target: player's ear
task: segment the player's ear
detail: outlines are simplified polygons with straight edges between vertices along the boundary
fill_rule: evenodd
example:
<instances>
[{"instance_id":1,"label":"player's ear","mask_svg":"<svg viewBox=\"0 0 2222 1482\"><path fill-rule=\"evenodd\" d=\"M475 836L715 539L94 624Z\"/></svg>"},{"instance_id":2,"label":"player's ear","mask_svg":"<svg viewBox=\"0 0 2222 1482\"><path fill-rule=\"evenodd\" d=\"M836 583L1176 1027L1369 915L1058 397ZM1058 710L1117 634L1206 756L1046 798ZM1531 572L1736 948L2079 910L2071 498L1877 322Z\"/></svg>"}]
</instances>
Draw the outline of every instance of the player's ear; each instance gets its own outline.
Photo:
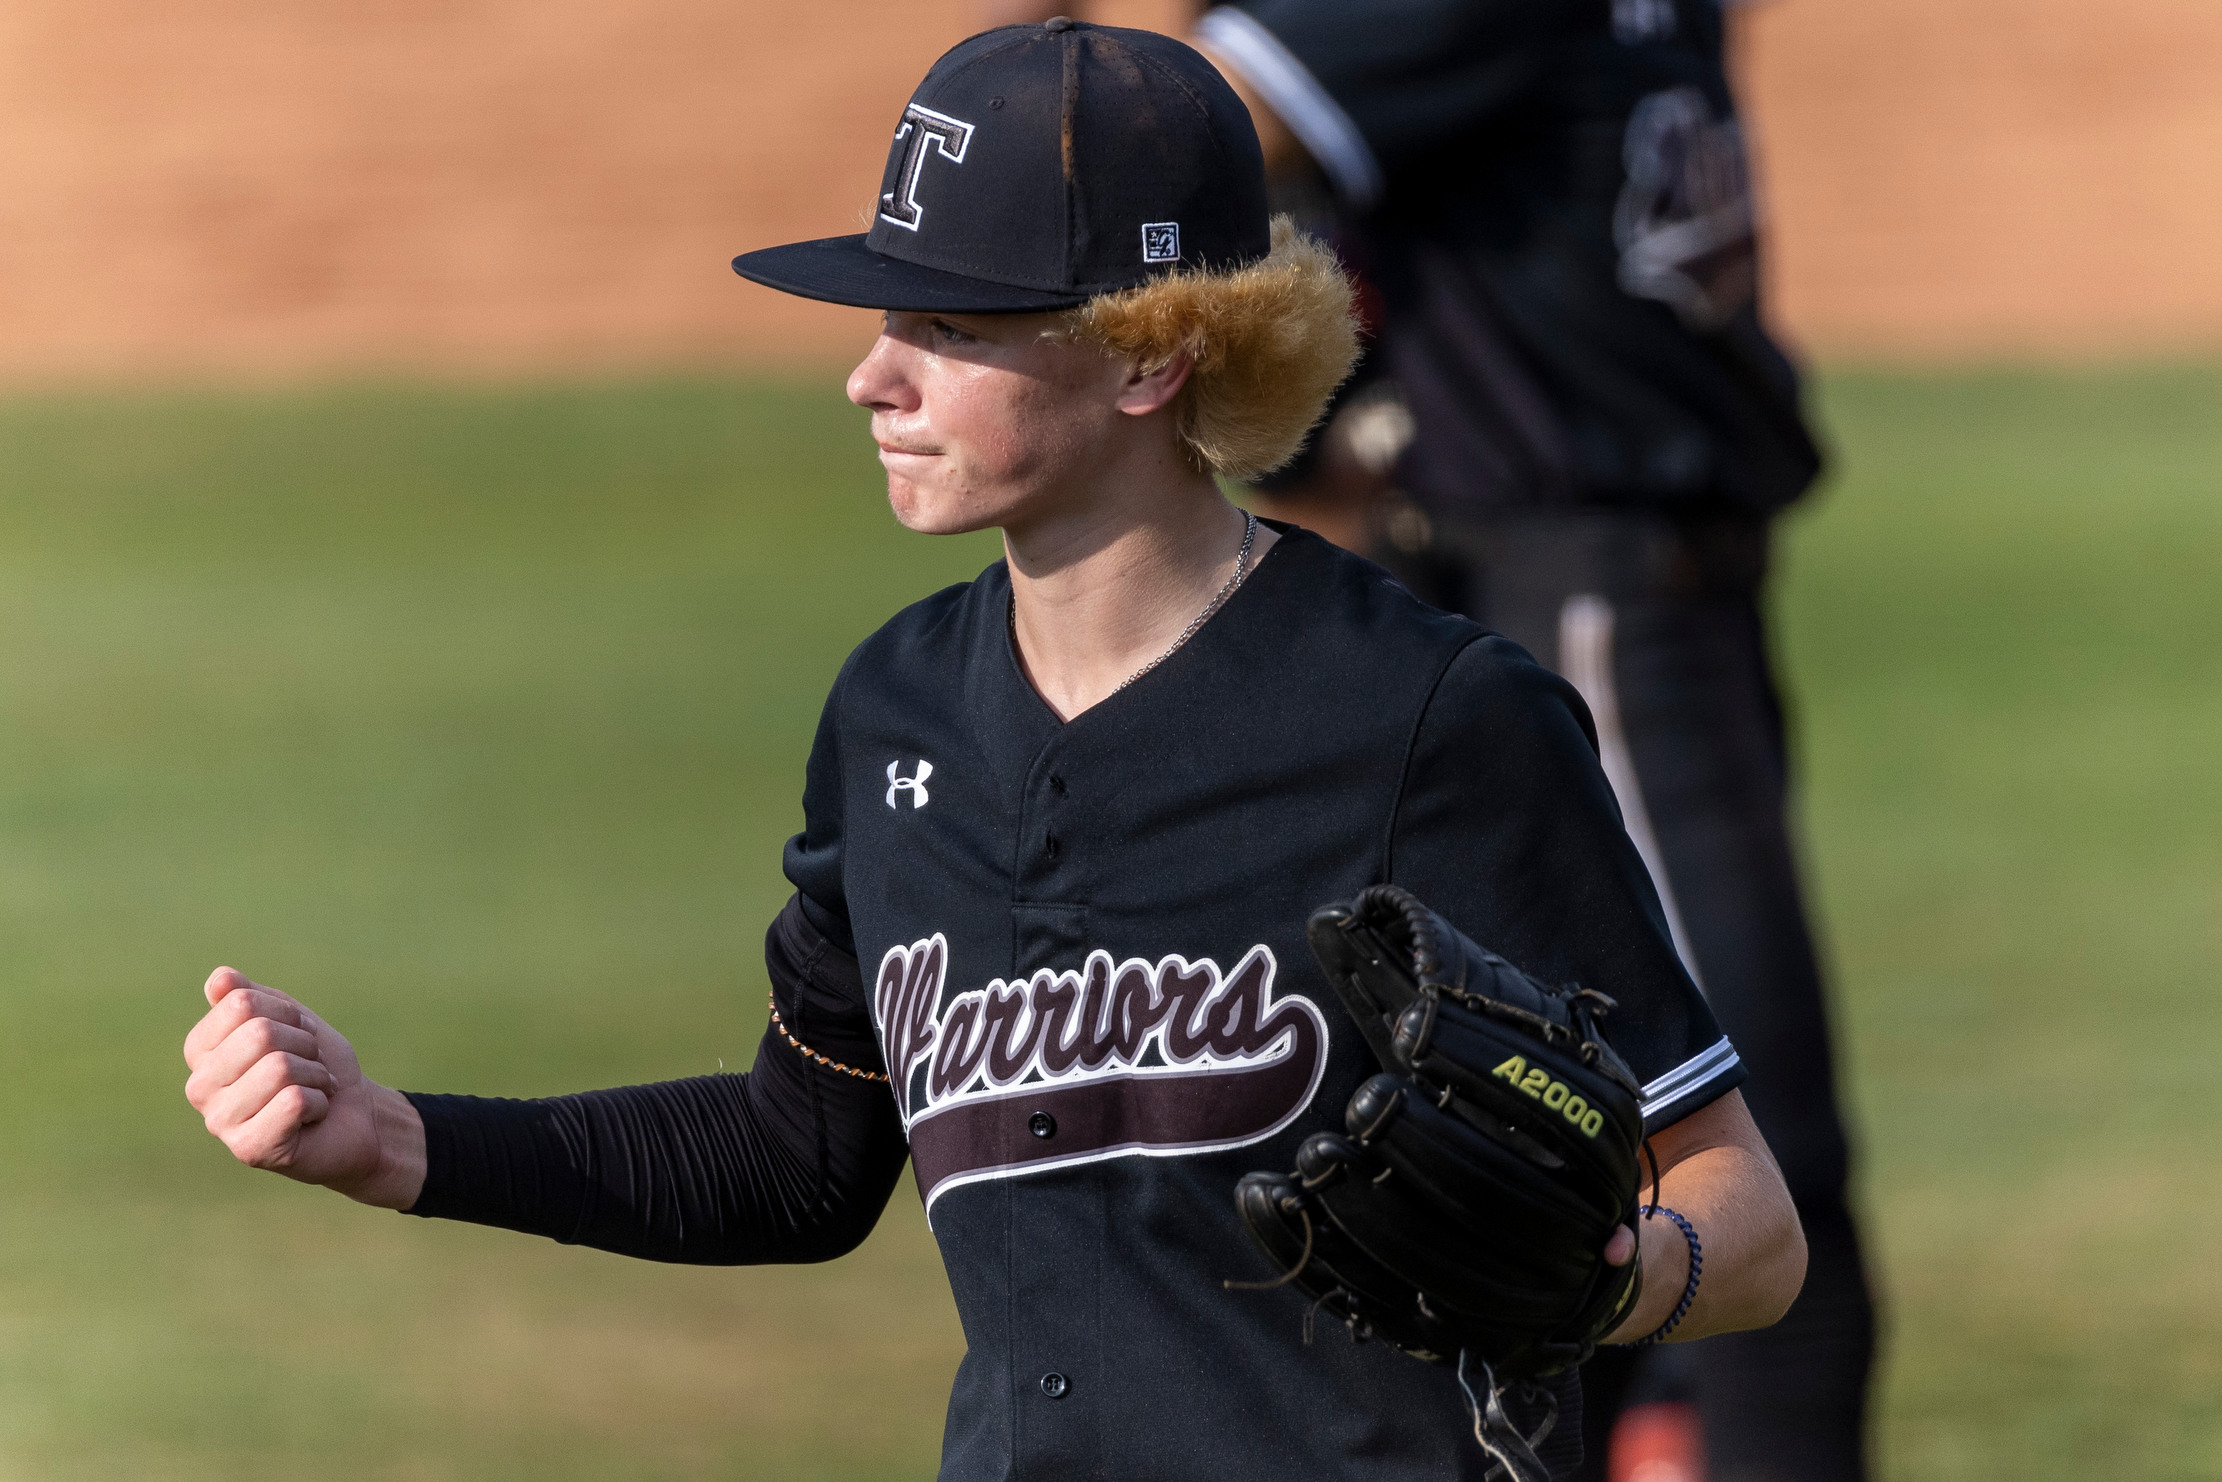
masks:
<instances>
[{"instance_id":1,"label":"player's ear","mask_svg":"<svg viewBox=\"0 0 2222 1482\"><path fill-rule=\"evenodd\" d=\"M1168 361L1154 369L1131 368L1115 402L1118 409L1130 415L1145 416L1160 410L1171 403L1185 385L1194 367L1193 357L1185 352L1176 352Z\"/></svg>"}]
</instances>

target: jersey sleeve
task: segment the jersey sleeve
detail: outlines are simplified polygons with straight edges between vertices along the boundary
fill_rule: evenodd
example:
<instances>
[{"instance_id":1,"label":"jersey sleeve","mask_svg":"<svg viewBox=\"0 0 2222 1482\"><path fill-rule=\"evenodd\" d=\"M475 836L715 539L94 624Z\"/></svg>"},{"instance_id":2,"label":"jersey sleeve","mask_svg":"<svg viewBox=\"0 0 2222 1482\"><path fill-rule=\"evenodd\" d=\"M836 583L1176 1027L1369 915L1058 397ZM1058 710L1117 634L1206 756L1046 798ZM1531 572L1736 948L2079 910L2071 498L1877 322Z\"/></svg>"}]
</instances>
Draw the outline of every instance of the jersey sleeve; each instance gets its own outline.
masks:
<instances>
[{"instance_id":1,"label":"jersey sleeve","mask_svg":"<svg viewBox=\"0 0 2222 1482\"><path fill-rule=\"evenodd\" d=\"M844 802L840 765L839 716L848 670L845 666L823 709L806 770L803 804L805 823L802 831L788 839L783 856L783 871L798 893L800 909L817 932L853 957L856 948L843 883Z\"/></svg>"},{"instance_id":2,"label":"jersey sleeve","mask_svg":"<svg viewBox=\"0 0 2222 1482\"><path fill-rule=\"evenodd\" d=\"M646 1259L701 1264L787 1263L829 1260L859 1245L878 1220L907 1160L907 1145L885 1078L855 959L819 935L800 911L798 898L773 922L765 944L775 1012L751 1070L534 1100L406 1093L424 1125L427 1177L410 1214L487 1224Z\"/></svg>"},{"instance_id":3,"label":"jersey sleeve","mask_svg":"<svg viewBox=\"0 0 2222 1482\"><path fill-rule=\"evenodd\" d=\"M1615 798L1597 758L1593 725L1579 694L1509 641L1492 635L1469 644L1447 667L1418 725L1390 840L1390 879L1412 891L1471 938L1546 983L1580 983L1615 999L1605 1032L1642 1084L1646 1131L1657 1131L1729 1092L1745 1078L1738 1056L1676 954L1655 888L1624 828Z\"/></svg>"},{"instance_id":4,"label":"jersey sleeve","mask_svg":"<svg viewBox=\"0 0 2222 1482\"><path fill-rule=\"evenodd\" d=\"M1526 91L1568 36L1603 26L1595 7L1568 0L1385 0L1361 6L1342 0L1243 0L1207 11L1195 31L1223 66L1239 73L1307 149L1347 205L1362 210L1379 202L1386 172L1485 123Z\"/></svg>"}]
</instances>

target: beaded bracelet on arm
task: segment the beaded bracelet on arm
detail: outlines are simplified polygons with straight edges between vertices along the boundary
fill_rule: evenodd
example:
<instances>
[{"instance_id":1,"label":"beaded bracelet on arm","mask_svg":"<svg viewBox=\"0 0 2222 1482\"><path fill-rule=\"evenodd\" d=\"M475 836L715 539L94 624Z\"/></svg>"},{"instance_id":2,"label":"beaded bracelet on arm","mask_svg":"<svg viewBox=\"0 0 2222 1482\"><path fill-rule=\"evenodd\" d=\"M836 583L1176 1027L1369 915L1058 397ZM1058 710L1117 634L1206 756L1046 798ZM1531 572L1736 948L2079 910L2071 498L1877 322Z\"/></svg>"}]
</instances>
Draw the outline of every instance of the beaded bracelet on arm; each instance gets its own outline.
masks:
<instances>
[{"instance_id":1,"label":"beaded bracelet on arm","mask_svg":"<svg viewBox=\"0 0 2222 1482\"><path fill-rule=\"evenodd\" d=\"M1692 1223L1675 1210L1654 1204L1642 1211L1645 1218L1663 1214L1679 1227L1688 1244L1690 1265L1689 1275L1680 1301L1659 1328L1628 1346L1643 1347L1660 1343L1670 1335L1690 1311L1701 1282L1702 1266L1702 1250L1701 1243Z\"/></svg>"},{"instance_id":2,"label":"beaded bracelet on arm","mask_svg":"<svg viewBox=\"0 0 2222 1482\"><path fill-rule=\"evenodd\" d=\"M810 1048L798 1039L787 1029L778 1010L775 995L770 999L770 1021L787 1042L811 1061L835 1071L864 1081L886 1083L891 1080L888 1075L847 1065Z\"/></svg>"}]
</instances>

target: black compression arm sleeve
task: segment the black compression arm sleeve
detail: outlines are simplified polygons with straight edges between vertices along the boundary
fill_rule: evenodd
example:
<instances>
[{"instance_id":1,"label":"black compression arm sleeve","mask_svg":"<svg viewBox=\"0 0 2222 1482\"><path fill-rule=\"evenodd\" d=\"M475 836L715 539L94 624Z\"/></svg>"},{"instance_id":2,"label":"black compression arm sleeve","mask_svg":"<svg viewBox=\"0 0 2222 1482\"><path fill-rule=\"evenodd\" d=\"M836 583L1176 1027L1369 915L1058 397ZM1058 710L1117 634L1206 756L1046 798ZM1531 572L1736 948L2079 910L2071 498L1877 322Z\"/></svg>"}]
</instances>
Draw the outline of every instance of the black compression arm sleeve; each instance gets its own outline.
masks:
<instances>
[{"instance_id":1,"label":"black compression arm sleeve","mask_svg":"<svg viewBox=\"0 0 2222 1482\"><path fill-rule=\"evenodd\" d=\"M427 1181L411 1213L488 1224L648 1259L703 1264L802 1262L830 1259L856 1247L876 1224L908 1154L889 1087L810 1060L772 1025L752 1070L533 1101L408 1093L426 1126ZM767 935L767 960L780 1013L791 1033L820 1054L858 1070L881 1071L857 964L811 925L795 898Z\"/></svg>"}]
</instances>

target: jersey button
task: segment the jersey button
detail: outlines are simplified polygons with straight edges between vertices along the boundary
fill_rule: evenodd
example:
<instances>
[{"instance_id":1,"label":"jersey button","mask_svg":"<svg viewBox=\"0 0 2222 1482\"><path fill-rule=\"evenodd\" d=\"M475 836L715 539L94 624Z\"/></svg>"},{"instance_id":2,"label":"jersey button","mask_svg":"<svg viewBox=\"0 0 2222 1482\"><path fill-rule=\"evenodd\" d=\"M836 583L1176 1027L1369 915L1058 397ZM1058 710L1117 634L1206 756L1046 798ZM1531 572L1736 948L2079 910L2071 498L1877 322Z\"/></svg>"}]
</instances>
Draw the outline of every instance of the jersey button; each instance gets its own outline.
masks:
<instances>
[{"instance_id":1,"label":"jersey button","mask_svg":"<svg viewBox=\"0 0 2222 1482\"><path fill-rule=\"evenodd\" d=\"M1054 833L1046 833L1044 843L1044 852L1049 859L1054 860L1058 857L1060 848L1059 841Z\"/></svg>"},{"instance_id":2,"label":"jersey button","mask_svg":"<svg viewBox=\"0 0 2222 1482\"><path fill-rule=\"evenodd\" d=\"M1068 1379L1062 1373L1050 1372L1043 1375L1040 1381L1042 1392L1051 1399L1060 1399L1068 1393L1070 1387Z\"/></svg>"},{"instance_id":3,"label":"jersey button","mask_svg":"<svg viewBox=\"0 0 2222 1482\"><path fill-rule=\"evenodd\" d=\"M1067 795L1067 784L1060 774L1049 774L1048 781L1049 787L1055 794L1061 797Z\"/></svg>"},{"instance_id":4,"label":"jersey button","mask_svg":"<svg viewBox=\"0 0 2222 1482\"><path fill-rule=\"evenodd\" d=\"M1037 1138L1048 1139L1054 1136L1056 1129L1056 1119L1048 1112L1036 1112L1028 1119L1028 1129Z\"/></svg>"}]
</instances>

